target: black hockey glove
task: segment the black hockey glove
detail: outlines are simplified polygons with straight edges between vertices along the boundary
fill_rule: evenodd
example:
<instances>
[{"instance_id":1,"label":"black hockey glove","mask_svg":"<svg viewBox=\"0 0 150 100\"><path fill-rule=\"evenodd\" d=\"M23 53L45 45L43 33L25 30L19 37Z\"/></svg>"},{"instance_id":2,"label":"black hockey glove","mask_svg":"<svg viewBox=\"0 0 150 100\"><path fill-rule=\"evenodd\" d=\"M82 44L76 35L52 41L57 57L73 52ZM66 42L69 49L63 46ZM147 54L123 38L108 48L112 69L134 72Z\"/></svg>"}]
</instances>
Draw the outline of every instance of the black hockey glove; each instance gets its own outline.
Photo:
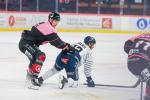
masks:
<instances>
[{"instance_id":1,"label":"black hockey glove","mask_svg":"<svg viewBox=\"0 0 150 100\"><path fill-rule=\"evenodd\" d=\"M87 77L87 81L86 79L87 82L87 86L90 87L95 87L95 84L91 77Z\"/></svg>"},{"instance_id":2,"label":"black hockey glove","mask_svg":"<svg viewBox=\"0 0 150 100\"><path fill-rule=\"evenodd\" d=\"M133 41L129 40L127 40L124 45L124 51L128 54L130 50L131 50L133 45Z\"/></svg>"},{"instance_id":3,"label":"black hockey glove","mask_svg":"<svg viewBox=\"0 0 150 100\"><path fill-rule=\"evenodd\" d=\"M74 54L76 51L76 49L68 43L66 45L68 46L68 50L67 48L66 51L72 54Z\"/></svg>"}]
</instances>

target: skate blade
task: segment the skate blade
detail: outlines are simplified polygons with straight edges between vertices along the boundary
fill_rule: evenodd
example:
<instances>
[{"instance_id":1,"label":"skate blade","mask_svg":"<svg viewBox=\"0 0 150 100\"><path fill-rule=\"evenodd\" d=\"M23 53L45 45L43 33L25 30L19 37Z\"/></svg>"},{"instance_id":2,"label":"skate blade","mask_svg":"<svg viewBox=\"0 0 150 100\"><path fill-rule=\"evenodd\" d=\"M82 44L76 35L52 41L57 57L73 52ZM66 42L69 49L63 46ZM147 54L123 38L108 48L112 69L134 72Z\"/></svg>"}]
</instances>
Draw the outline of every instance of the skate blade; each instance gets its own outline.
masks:
<instances>
[{"instance_id":1,"label":"skate blade","mask_svg":"<svg viewBox=\"0 0 150 100\"><path fill-rule=\"evenodd\" d=\"M30 85L29 87L28 85L28 89L37 90L39 90L39 86Z\"/></svg>"},{"instance_id":2,"label":"skate blade","mask_svg":"<svg viewBox=\"0 0 150 100\"><path fill-rule=\"evenodd\" d=\"M36 86L31 83L31 81L27 81L29 82L26 82L26 87L29 89L35 90L39 90L39 86Z\"/></svg>"}]
</instances>

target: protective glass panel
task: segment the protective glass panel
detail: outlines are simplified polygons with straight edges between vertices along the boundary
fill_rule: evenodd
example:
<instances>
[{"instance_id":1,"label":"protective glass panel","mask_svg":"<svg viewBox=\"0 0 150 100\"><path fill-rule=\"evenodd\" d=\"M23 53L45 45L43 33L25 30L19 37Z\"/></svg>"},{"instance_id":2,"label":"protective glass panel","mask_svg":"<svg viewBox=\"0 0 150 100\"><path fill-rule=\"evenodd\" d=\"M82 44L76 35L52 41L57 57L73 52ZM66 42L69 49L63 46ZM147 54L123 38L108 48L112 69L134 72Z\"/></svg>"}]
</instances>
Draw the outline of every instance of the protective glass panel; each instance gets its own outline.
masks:
<instances>
[{"instance_id":1,"label":"protective glass panel","mask_svg":"<svg viewBox=\"0 0 150 100\"><path fill-rule=\"evenodd\" d=\"M55 6L56 0L39 0L39 11L42 12L50 12L55 11Z\"/></svg>"},{"instance_id":2,"label":"protective glass panel","mask_svg":"<svg viewBox=\"0 0 150 100\"><path fill-rule=\"evenodd\" d=\"M22 11L38 11L36 10L37 6L37 0L22 0Z\"/></svg>"},{"instance_id":3,"label":"protective glass panel","mask_svg":"<svg viewBox=\"0 0 150 100\"><path fill-rule=\"evenodd\" d=\"M6 6L6 0L0 0L0 11L4 11Z\"/></svg>"},{"instance_id":4,"label":"protective glass panel","mask_svg":"<svg viewBox=\"0 0 150 100\"><path fill-rule=\"evenodd\" d=\"M75 13L77 9L76 8L76 4L78 0L58 0L58 11L60 12L71 13Z\"/></svg>"},{"instance_id":5,"label":"protective glass panel","mask_svg":"<svg viewBox=\"0 0 150 100\"><path fill-rule=\"evenodd\" d=\"M20 0L8 0L8 11L20 11Z\"/></svg>"}]
</instances>

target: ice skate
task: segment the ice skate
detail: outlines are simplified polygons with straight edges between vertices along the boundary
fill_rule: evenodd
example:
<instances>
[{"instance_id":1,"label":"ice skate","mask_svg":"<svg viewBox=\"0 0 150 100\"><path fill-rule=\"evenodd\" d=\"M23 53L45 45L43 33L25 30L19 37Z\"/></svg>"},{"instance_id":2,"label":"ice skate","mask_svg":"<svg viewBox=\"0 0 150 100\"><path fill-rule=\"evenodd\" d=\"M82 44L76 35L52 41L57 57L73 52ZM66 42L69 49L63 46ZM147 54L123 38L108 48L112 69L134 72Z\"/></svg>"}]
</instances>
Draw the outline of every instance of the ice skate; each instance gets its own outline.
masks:
<instances>
[{"instance_id":1,"label":"ice skate","mask_svg":"<svg viewBox=\"0 0 150 100\"><path fill-rule=\"evenodd\" d=\"M38 84L38 80L36 75L34 75L30 72L27 70L26 81L27 88L35 90L38 90L40 85Z\"/></svg>"},{"instance_id":2,"label":"ice skate","mask_svg":"<svg viewBox=\"0 0 150 100\"><path fill-rule=\"evenodd\" d=\"M44 78L40 77L39 76L38 81L39 86L41 86L42 85L44 80L42 79Z\"/></svg>"},{"instance_id":3,"label":"ice skate","mask_svg":"<svg viewBox=\"0 0 150 100\"><path fill-rule=\"evenodd\" d=\"M63 77L65 76L60 75L59 78L59 88L62 89L64 88L65 84L69 83L68 82L67 78Z\"/></svg>"},{"instance_id":4,"label":"ice skate","mask_svg":"<svg viewBox=\"0 0 150 100\"><path fill-rule=\"evenodd\" d=\"M37 78L33 78L32 80L31 78L31 83L28 87L29 89L38 90L40 86L40 85Z\"/></svg>"}]
</instances>

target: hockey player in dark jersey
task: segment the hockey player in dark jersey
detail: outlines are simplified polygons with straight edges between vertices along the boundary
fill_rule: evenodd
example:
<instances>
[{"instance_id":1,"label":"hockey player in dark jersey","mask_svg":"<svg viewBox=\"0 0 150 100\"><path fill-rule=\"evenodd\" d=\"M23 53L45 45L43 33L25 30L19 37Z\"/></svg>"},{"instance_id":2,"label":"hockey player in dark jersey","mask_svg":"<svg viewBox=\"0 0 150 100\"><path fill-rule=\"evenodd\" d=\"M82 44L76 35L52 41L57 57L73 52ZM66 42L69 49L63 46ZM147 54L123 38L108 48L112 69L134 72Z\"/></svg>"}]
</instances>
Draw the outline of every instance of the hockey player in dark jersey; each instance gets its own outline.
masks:
<instances>
[{"instance_id":1,"label":"hockey player in dark jersey","mask_svg":"<svg viewBox=\"0 0 150 100\"><path fill-rule=\"evenodd\" d=\"M33 85L36 85L33 79L38 77L39 74L41 70L43 63L44 62L46 57L45 53L40 50L39 47L41 45L47 43L49 43L57 48L64 50L73 50L75 49L68 44L70 43L67 43L61 40L59 36L57 34L57 30L55 28L59 22L60 20L60 15L58 13L54 12L51 12L48 17L48 21L46 22L42 22L37 24L30 29L32 30L24 30L22 33L21 39L19 43L19 47L20 51L26 55L29 58L30 62L29 67L27 71L27 79L31 81Z\"/></svg>"},{"instance_id":2,"label":"hockey player in dark jersey","mask_svg":"<svg viewBox=\"0 0 150 100\"><path fill-rule=\"evenodd\" d=\"M146 81L146 86L145 93L146 91L145 95L146 94L144 97L144 100L150 100L150 33L145 33L147 34L142 34L131 38L125 42L124 49L124 50L128 55L128 68L131 72L132 73L137 76L141 78L145 83Z\"/></svg>"},{"instance_id":3,"label":"hockey player in dark jersey","mask_svg":"<svg viewBox=\"0 0 150 100\"><path fill-rule=\"evenodd\" d=\"M76 48L76 52L72 54L72 52L68 51L61 51L57 57L56 60L54 67L50 69L46 72L40 77L36 80L37 84L41 85L43 82L45 80L59 72L64 69L65 69L67 76L67 78L63 77L60 76L60 82L59 86L61 90L64 86L73 87L77 87L78 85L79 76L78 73L78 67L82 65L84 65L84 73L86 77L87 81L87 86L90 87L95 87L95 84L92 78L91 72L92 70L93 62L92 49L93 49L96 42L95 38L91 36L87 36L86 38L85 36L84 42L79 42L75 44L71 45Z\"/></svg>"}]
</instances>

